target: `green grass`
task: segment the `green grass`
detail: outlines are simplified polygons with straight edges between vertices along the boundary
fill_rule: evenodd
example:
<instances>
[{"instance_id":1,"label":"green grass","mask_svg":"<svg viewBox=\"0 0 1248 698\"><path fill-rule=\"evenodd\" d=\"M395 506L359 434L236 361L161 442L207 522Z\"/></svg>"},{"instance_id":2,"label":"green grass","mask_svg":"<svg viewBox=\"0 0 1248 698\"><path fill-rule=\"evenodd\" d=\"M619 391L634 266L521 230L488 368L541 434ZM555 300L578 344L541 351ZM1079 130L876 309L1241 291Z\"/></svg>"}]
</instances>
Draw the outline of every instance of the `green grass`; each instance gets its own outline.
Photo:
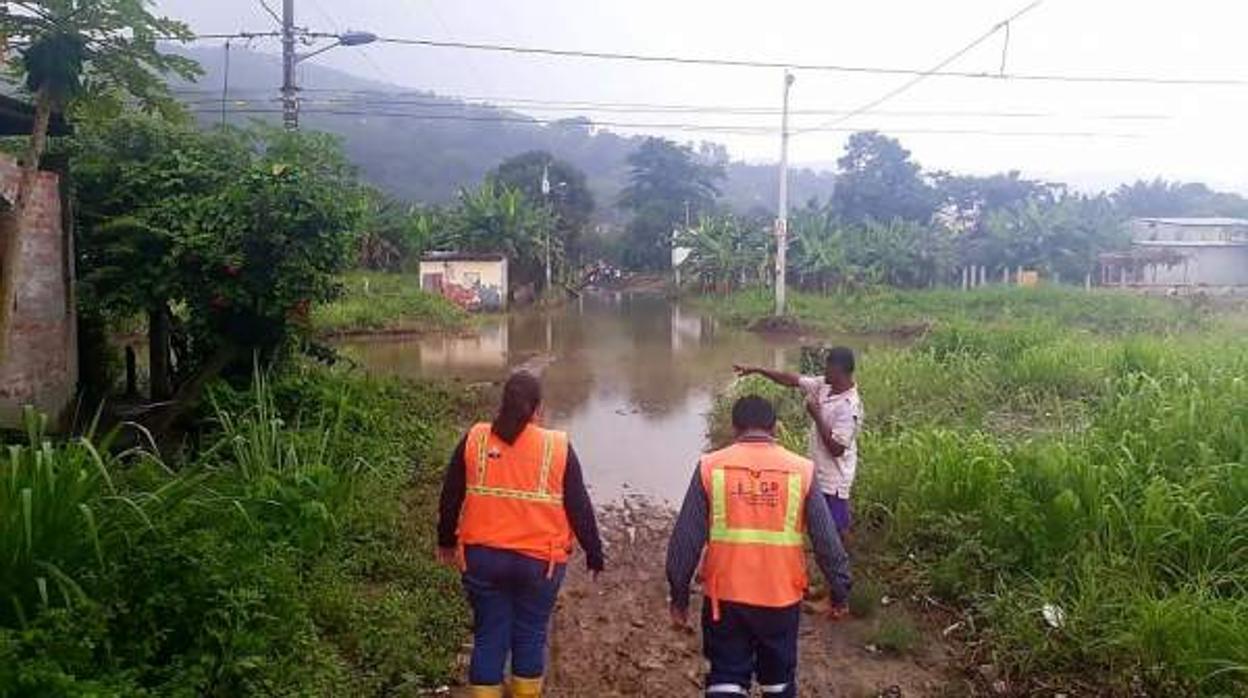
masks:
<instances>
[{"instance_id":1,"label":"green grass","mask_svg":"<svg viewBox=\"0 0 1248 698\"><path fill-rule=\"evenodd\" d=\"M9 447L0 472L0 696L79 695L412 695L450 680L467 619L454 574L435 565L431 555L438 473L454 438L456 415L472 407L461 397L435 386L375 380L341 371L301 365L241 393L222 385L214 389L204 449L174 471L149 452L110 453L108 439L52 443L33 420L25 440Z\"/></svg>"},{"instance_id":2,"label":"green grass","mask_svg":"<svg viewBox=\"0 0 1248 698\"><path fill-rule=\"evenodd\" d=\"M882 615L876 623L868 638L868 644L873 645L880 651L896 655L906 655L917 649L922 640L922 635L920 630L910 618L898 612L889 612Z\"/></svg>"},{"instance_id":3,"label":"green grass","mask_svg":"<svg viewBox=\"0 0 1248 698\"><path fill-rule=\"evenodd\" d=\"M1048 286L1036 288L990 287L973 291L948 290L910 291L882 288L831 296L792 291L789 296L789 313L805 327L823 333L917 333L936 324L956 322L1002 326L1036 323L1065 328L1082 328L1100 333L1159 332L1200 328L1205 324L1213 310L1206 304L1196 301L1145 297L1134 294L1100 290L1089 292L1077 288ZM731 324L750 325L773 312L774 298L767 289L756 289L723 296L701 298L697 301Z\"/></svg>"},{"instance_id":4,"label":"green grass","mask_svg":"<svg viewBox=\"0 0 1248 698\"><path fill-rule=\"evenodd\" d=\"M1238 695L1248 688L1248 344L1230 319L1201 315L1199 321L1183 319L1184 305L1104 296L1109 308L1134 314L1110 322L1064 291L1048 295L1051 312L1019 313L1027 304L1012 291L965 295L967 306L929 317L930 330L913 345L871 350L860 359L859 378L867 415L854 503L871 553L919 568L911 592L932 594L971 614L992 663L1037 687L1097 685L1106 693L1127 693L1141 686L1154 695ZM720 400L710 422L712 433L724 438L726 409L733 396L755 392L777 399L785 443L804 452L806 421L797 395L752 379L736 383ZM951 294L894 294L909 308L944 306ZM983 310L989 302L1015 309L1004 315ZM1062 611L1056 624L1043 617L1045 606ZM913 312L893 309L884 317L914 317Z\"/></svg>"},{"instance_id":5,"label":"green grass","mask_svg":"<svg viewBox=\"0 0 1248 698\"><path fill-rule=\"evenodd\" d=\"M311 322L315 331L324 334L335 334L386 331L408 331L413 332L458 330L466 326L469 318L464 311L440 296L422 291L418 275L357 271L345 275L342 280L343 295L335 301L315 307L311 314Z\"/></svg>"}]
</instances>

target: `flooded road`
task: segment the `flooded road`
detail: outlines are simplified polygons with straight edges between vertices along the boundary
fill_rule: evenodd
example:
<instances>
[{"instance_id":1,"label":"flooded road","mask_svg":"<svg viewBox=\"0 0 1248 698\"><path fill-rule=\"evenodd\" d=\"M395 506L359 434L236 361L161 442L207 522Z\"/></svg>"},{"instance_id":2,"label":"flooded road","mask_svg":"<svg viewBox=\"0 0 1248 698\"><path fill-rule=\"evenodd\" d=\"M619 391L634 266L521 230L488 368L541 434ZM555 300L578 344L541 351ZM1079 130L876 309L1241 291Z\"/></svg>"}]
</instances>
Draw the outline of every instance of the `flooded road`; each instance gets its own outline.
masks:
<instances>
[{"instance_id":1,"label":"flooded road","mask_svg":"<svg viewBox=\"0 0 1248 698\"><path fill-rule=\"evenodd\" d=\"M713 319L659 297L605 294L591 296L549 312L521 312L483 319L475 336L426 336L406 338L353 339L339 347L371 372L468 381L501 381L516 367L542 368L547 425L569 431L596 500L608 502L630 492L677 504L688 484L696 459L706 444L706 418L716 392L732 380L734 361L784 367L799 352L796 340L775 339L723 327Z\"/></svg>"}]
</instances>

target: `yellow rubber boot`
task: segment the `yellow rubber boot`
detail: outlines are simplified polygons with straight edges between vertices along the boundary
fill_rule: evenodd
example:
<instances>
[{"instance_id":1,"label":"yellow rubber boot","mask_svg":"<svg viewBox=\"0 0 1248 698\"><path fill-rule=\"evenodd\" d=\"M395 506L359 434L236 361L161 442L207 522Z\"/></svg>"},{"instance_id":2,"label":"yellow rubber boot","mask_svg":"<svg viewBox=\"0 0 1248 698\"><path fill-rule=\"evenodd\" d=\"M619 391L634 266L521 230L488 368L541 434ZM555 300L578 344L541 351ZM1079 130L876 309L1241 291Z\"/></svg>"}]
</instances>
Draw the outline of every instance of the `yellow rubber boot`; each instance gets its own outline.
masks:
<instances>
[{"instance_id":1,"label":"yellow rubber boot","mask_svg":"<svg viewBox=\"0 0 1248 698\"><path fill-rule=\"evenodd\" d=\"M510 692L511 698L539 698L542 694L542 689L543 681L542 677L530 678L512 677L510 685Z\"/></svg>"},{"instance_id":2,"label":"yellow rubber boot","mask_svg":"<svg viewBox=\"0 0 1248 698\"><path fill-rule=\"evenodd\" d=\"M502 685L470 685L468 695L472 698L503 698L504 694Z\"/></svg>"}]
</instances>

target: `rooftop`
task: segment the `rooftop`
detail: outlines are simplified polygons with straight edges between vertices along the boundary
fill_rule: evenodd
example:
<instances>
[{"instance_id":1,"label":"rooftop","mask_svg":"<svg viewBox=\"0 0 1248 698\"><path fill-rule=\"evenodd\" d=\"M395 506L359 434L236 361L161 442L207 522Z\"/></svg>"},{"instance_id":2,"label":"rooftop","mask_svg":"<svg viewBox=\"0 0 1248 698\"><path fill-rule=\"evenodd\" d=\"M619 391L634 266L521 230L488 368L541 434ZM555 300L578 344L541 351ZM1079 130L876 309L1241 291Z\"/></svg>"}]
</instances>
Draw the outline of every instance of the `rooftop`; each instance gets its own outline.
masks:
<instances>
[{"instance_id":1,"label":"rooftop","mask_svg":"<svg viewBox=\"0 0 1248 698\"><path fill-rule=\"evenodd\" d=\"M1198 248L1237 247L1248 247L1248 240L1136 240L1131 244L1142 247L1160 247L1173 248L1177 247Z\"/></svg>"},{"instance_id":2,"label":"rooftop","mask_svg":"<svg viewBox=\"0 0 1248 698\"><path fill-rule=\"evenodd\" d=\"M506 261L506 256L501 253L486 253L466 252L444 251L433 251L422 255L421 262L441 262L464 261L491 262L497 262Z\"/></svg>"},{"instance_id":3,"label":"rooftop","mask_svg":"<svg viewBox=\"0 0 1248 698\"><path fill-rule=\"evenodd\" d=\"M1248 219L1225 217L1141 217L1133 220L1140 223L1168 225L1187 227L1226 227L1241 226L1248 227Z\"/></svg>"}]
</instances>

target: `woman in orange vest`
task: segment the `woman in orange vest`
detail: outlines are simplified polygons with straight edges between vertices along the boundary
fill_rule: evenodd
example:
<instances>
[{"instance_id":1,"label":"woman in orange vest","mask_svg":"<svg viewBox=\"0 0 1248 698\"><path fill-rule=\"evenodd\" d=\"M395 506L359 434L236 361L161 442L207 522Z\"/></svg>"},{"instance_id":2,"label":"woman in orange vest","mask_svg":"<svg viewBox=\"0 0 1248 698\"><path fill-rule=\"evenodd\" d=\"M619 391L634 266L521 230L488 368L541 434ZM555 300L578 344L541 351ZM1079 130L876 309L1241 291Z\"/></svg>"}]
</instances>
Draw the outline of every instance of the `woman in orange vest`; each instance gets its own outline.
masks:
<instances>
[{"instance_id":1,"label":"woman in orange vest","mask_svg":"<svg viewBox=\"0 0 1248 698\"><path fill-rule=\"evenodd\" d=\"M702 611L704 653L710 662L706 696L748 696L756 679L764 696L782 698L796 696L797 643L801 603L807 584L804 538L809 535L818 565L829 583L833 619L842 617L850 583L849 564L831 515L820 492L811 461L784 449L775 442L776 414L771 404L759 396L741 398L731 410L736 443L700 458L668 546L667 567L673 622L687 626L691 579L700 561L705 595Z\"/></svg>"},{"instance_id":2,"label":"woman in orange vest","mask_svg":"<svg viewBox=\"0 0 1248 698\"><path fill-rule=\"evenodd\" d=\"M457 446L444 479L440 508L438 555L442 562L459 567L474 616L474 643L469 674L473 697L502 697L504 670L510 654L512 674L510 694L514 698L540 697L549 622L575 537L586 553L588 567L595 576L604 569L604 555L593 509L578 460L565 433L540 427L541 385L530 373L517 372L506 383L498 415L493 422L474 425Z\"/></svg>"}]
</instances>

